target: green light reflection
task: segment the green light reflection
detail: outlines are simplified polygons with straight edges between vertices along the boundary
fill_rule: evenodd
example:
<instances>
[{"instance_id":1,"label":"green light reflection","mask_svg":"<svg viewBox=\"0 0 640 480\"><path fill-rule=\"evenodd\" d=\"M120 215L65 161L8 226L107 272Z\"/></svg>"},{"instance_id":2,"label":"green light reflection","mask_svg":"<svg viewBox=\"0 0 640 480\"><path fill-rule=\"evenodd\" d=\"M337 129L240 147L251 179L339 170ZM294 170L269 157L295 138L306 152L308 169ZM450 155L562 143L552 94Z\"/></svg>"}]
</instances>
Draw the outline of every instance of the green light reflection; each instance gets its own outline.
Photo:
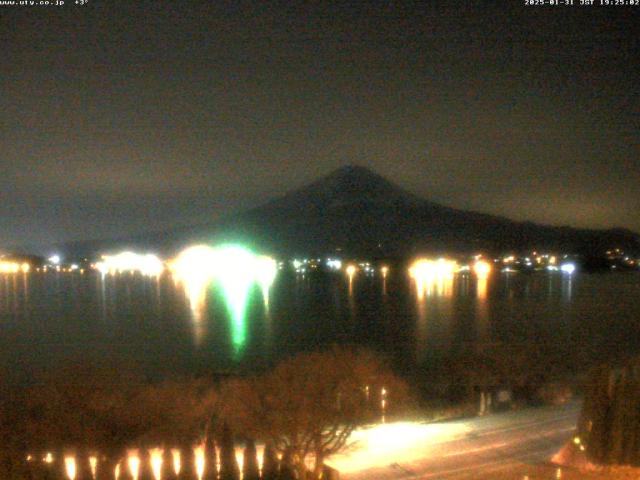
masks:
<instances>
[{"instance_id":1,"label":"green light reflection","mask_svg":"<svg viewBox=\"0 0 640 480\"><path fill-rule=\"evenodd\" d=\"M246 312L252 288L256 285L261 287L266 311L268 310L269 290L277 273L277 264L272 258L258 255L239 245L224 245L212 248L205 245L197 245L186 249L169 265L176 281L182 284L188 296L196 325L201 323L206 303L206 288L214 286L220 289L231 320L230 325L231 341L237 355L247 343L247 331Z\"/></svg>"},{"instance_id":2,"label":"green light reflection","mask_svg":"<svg viewBox=\"0 0 640 480\"><path fill-rule=\"evenodd\" d=\"M223 293L226 305L231 318L231 340L236 353L240 353L247 341L247 331L246 312L250 291L255 280L255 255L240 246L230 245L216 249L219 272L216 279Z\"/></svg>"}]
</instances>

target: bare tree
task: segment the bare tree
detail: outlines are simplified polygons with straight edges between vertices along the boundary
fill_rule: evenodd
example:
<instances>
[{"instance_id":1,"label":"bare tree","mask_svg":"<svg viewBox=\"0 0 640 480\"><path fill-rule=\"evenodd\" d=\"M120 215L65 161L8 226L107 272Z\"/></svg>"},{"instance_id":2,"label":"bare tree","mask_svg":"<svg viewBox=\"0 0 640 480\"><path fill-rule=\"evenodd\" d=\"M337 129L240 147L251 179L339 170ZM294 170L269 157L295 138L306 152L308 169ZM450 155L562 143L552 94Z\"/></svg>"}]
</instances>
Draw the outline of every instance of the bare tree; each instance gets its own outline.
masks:
<instances>
[{"instance_id":1,"label":"bare tree","mask_svg":"<svg viewBox=\"0 0 640 480\"><path fill-rule=\"evenodd\" d=\"M29 413L26 420L29 450L58 450L57 458L65 451L75 454L77 458L79 478L89 475L88 452L100 452L107 460L100 461L100 478L113 478L113 470L125 451L144 431L146 427L143 416L136 401L142 383L141 378L132 371L121 368L98 366L85 363L80 363L61 367L48 372L38 380L30 390L28 403Z\"/></svg>"},{"instance_id":2,"label":"bare tree","mask_svg":"<svg viewBox=\"0 0 640 480\"><path fill-rule=\"evenodd\" d=\"M210 382L190 379L168 380L152 385L142 377L122 367L107 367L88 364L75 364L48 372L31 387L26 415L27 447L30 451L51 451L70 452L76 456L78 479L89 476L88 454L98 455L97 478L113 480L116 465L126 465L125 457L127 448L142 448L141 479L149 474L147 448L160 445L185 449L183 470L187 475L193 468L192 446L203 438L206 423L214 404L215 396Z\"/></svg>"},{"instance_id":3,"label":"bare tree","mask_svg":"<svg viewBox=\"0 0 640 480\"><path fill-rule=\"evenodd\" d=\"M21 480L29 475L26 459L28 448L28 441L27 426L25 420L28 413L27 398L23 389L12 388L5 381L4 375L0 375L0 478L10 480Z\"/></svg>"},{"instance_id":4,"label":"bare tree","mask_svg":"<svg viewBox=\"0 0 640 480\"><path fill-rule=\"evenodd\" d=\"M260 476L258 463L256 446L254 440L249 439L245 442L245 446L243 460L242 476L243 480L260 480Z\"/></svg>"},{"instance_id":5,"label":"bare tree","mask_svg":"<svg viewBox=\"0 0 640 480\"><path fill-rule=\"evenodd\" d=\"M222 430L221 440L220 465L220 480L236 480L240 478L240 472L235 453L233 434L229 426L225 423Z\"/></svg>"},{"instance_id":6,"label":"bare tree","mask_svg":"<svg viewBox=\"0 0 640 480\"><path fill-rule=\"evenodd\" d=\"M277 480L278 474L278 459L271 443L266 443L263 455L262 476L262 480Z\"/></svg>"},{"instance_id":7,"label":"bare tree","mask_svg":"<svg viewBox=\"0 0 640 480\"><path fill-rule=\"evenodd\" d=\"M407 395L406 385L389 370L377 355L371 352L339 348L327 352L300 354L282 362L272 371L262 376L241 382L236 380L227 388L222 396L226 404L223 412L238 431L271 443L283 458L281 472L289 462L299 478L306 478L309 463L311 467L310 478L321 478L324 461L327 457L344 450L353 431L359 424L377 419L382 415L390 413L402 404Z\"/></svg>"}]
</instances>

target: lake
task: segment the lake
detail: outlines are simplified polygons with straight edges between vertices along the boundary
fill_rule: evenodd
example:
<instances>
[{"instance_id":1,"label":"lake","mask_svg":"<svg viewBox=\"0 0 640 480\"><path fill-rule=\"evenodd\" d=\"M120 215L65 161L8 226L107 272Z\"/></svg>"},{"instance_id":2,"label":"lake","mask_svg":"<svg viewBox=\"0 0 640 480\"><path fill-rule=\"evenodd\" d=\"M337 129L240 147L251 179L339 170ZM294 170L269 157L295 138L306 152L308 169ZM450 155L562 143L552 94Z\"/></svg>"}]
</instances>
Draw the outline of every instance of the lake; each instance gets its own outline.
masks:
<instances>
[{"instance_id":1,"label":"lake","mask_svg":"<svg viewBox=\"0 0 640 480\"><path fill-rule=\"evenodd\" d=\"M405 268L392 268L387 275L358 273L350 280L343 272L299 274L280 271L268 293L256 285L235 293L213 282L195 298L167 272L156 278L135 274L103 275L94 271L65 273L48 271L0 275L0 362L17 378L29 378L34 371L70 359L116 360L133 363L151 375L208 371L244 371L262 368L287 355L334 344L354 344L372 347L388 355L400 370L410 370L436 356L460 353L488 343L516 345L544 344L574 362L640 350L640 273L566 274L559 272L514 273L495 272L481 280L471 273L461 273L423 285L419 291Z\"/></svg>"}]
</instances>

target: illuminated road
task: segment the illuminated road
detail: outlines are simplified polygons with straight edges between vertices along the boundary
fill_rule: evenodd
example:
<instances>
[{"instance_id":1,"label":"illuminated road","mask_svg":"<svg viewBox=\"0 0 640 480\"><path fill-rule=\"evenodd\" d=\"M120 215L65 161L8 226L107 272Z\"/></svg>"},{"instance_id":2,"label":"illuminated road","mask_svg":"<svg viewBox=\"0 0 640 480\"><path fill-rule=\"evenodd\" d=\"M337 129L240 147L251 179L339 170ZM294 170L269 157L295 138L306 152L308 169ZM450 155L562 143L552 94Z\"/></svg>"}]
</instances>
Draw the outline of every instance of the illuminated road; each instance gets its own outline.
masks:
<instances>
[{"instance_id":1,"label":"illuminated road","mask_svg":"<svg viewBox=\"0 0 640 480\"><path fill-rule=\"evenodd\" d=\"M348 480L374 480L407 478L416 479L441 479L490 478L492 474L525 463L536 463L546 461L572 436L580 409L580 402L573 402L564 406L535 408L455 422L435 424L432 428L438 427L437 432L430 434L416 434L414 440L394 449L392 443L387 453L375 452L368 458L375 458L376 464L371 468L366 464L367 450L374 447L369 446L340 460L336 460L336 467L343 466L341 478ZM429 429L428 425L413 424L412 429ZM411 435L411 430L405 426L406 433Z\"/></svg>"}]
</instances>

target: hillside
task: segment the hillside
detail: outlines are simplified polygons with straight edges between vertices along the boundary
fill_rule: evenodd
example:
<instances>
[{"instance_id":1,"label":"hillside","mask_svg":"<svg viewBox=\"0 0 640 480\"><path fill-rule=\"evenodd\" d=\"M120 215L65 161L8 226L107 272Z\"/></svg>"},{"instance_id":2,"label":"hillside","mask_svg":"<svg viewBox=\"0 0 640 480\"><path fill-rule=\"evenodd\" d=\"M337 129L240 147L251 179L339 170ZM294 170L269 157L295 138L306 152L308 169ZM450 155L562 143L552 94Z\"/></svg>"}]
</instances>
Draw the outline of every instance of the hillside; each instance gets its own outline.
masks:
<instances>
[{"instance_id":1,"label":"hillside","mask_svg":"<svg viewBox=\"0 0 640 480\"><path fill-rule=\"evenodd\" d=\"M405 255L421 251L474 251L479 249L497 251L545 248L584 253L603 251L614 246L630 249L638 249L640 242L633 232L622 230L587 230L539 225L527 222L516 222L500 217L450 208L413 195L364 167L346 166L313 183L216 225L215 230L226 236L250 239L272 250L299 253L326 253L340 250L348 253L380 256Z\"/></svg>"},{"instance_id":2,"label":"hillside","mask_svg":"<svg viewBox=\"0 0 640 480\"><path fill-rule=\"evenodd\" d=\"M75 255L90 255L105 249L129 247L155 249L170 253L191 242L242 241L261 249L281 254L326 254L338 251L345 254L375 256L404 256L422 252L469 252L484 250L499 252L535 248L596 255L614 247L640 253L640 237L631 231L620 229L594 230L547 226L526 222L516 222L505 218L447 207L413 195L366 168L355 166L345 166L311 184L290 192L263 205L214 223L114 240L84 242L65 245L63 250Z\"/></svg>"}]
</instances>

